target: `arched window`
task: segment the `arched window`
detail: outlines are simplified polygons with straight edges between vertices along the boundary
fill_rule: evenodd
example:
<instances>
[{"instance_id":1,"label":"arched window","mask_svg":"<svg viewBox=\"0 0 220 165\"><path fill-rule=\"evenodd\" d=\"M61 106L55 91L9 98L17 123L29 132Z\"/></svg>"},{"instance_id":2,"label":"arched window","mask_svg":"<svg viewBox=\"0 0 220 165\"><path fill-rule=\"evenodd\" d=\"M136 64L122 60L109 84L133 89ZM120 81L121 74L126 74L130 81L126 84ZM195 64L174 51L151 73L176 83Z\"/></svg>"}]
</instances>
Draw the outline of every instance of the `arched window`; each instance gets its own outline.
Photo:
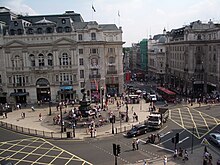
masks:
<instances>
[{"instance_id":1,"label":"arched window","mask_svg":"<svg viewBox=\"0 0 220 165\"><path fill-rule=\"evenodd\" d=\"M96 40L96 33L91 33L91 40Z\"/></svg>"},{"instance_id":2,"label":"arched window","mask_svg":"<svg viewBox=\"0 0 220 165\"><path fill-rule=\"evenodd\" d=\"M44 66L45 65L44 62L44 55L43 54L39 54L38 56L38 60L39 66Z\"/></svg>"},{"instance_id":3,"label":"arched window","mask_svg":"<svg viewBox=\"0 0 220 165\"><path fill-rule=\"evenodd\" d=\"M47 27L46 32L47 33L52 33L53 31L54 30L50 27Z\"/></svg>"},{"instance_id":4,"label":"arched window","mask_svg":"<svg viewBox=\"0 0 220 165\"><path fill-rule=\"evenodd\" d=\"M15 30L13 29L10 30L10 35L15 35Z\"/></svg>"},{"instance_id":5,"label":"arched window","mask_svg":"<svg viewBox=\"0 0 220 165\"><path fill-rule=\"evenodd\" d=\"M71 28L69 27L65 27L65 32L71 32Z\"/></svg>"},{"instance_id":6,"label":"arched window","mask_svg":"<svg viewBox=\"0 0 220 165\"><path fill-rule=\"evenodd\" d=\"M37 31L38 34L42 34L43 32L42 28L38 28Z\"/></svg>"},{"instance_id":7,"label":"arched window","mask_svg":"<svg viewBox=\"0 0 220 165\"><path fill-rule=\"evenodd\" d=\"M51 66L53 65L53 56L50 52L48 55L48 65Z\"/></svg>"},{"instance_id":8,"label":"arched window","mask_svg":"<svg viewBox=\"0 0 220 165\"><path fill-rule=\"evenodd\" d=\"M34 33L32 28L30 28L27 30L27 34L33 34Z\"/></svg>"},{"instance_id":9,"label":"arched window","mask_svg":"<svg viewBox=\"0 0 220 165\"><path fill-rule=\"evenodd\" d=\"M63 53L61 58L59 59L60 61L60 65L66 66L67 65L71 65L71 59L68 55L67 53Z\"/></svg>"},{"instance_id":10,"label":"arched window","mask_svg":"<svg viewBox=\"0 0 220 165\"><path fill-rule=\"evenodd\" d=\"M22 29L18 29L17 32L18 35L22 35L23 34L23 30Z\"/></svg>"},{"instance_id":11,"label":"arched window","mask_svg":"<svg viewBox=\"0 0 220 165\"><path fill-rule=\"evenodd\" d=\"M30 56L29 54L30 62L32 67L35 67L35 58L33 54L31 54Z\"/></svg>"},{"instance_id":12,"label":"arched window","mask_svg":"<svg viewBox=\"0 0 220 165\"><path fill-rule=\"evenodd\" d=\"M58 27L57 29L57 33L62 33L63 31L62 27Z\"/></svg>"}]
</instances>

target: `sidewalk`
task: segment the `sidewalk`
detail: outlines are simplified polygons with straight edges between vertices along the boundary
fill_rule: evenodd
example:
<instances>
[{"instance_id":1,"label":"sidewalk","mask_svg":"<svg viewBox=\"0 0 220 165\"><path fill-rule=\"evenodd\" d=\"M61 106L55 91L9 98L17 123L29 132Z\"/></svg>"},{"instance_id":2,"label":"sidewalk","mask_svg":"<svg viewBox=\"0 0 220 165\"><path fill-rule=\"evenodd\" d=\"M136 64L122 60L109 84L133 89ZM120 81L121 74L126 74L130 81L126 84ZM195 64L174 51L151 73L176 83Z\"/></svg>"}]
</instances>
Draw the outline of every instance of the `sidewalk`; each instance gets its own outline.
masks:
<instances>
[{"instance_id":1,"label":"sidewalk","mask_svg":"<svg viewBox=\"0 0 220 165\"><path fill-rule=\"evenodd\" d=\"M7 114L8 118L0 118L0 121L15 125L19 127L22 127L40 131L59 133L61 132L61 129L59 125L54 125L53 122L53 117L60 113L56 108L55 106L51 107L52 113L51 117L47 114L49 114L49 109L50 108L45 105L43 106L37 106L35 107L35 111L32 111L30 107L22 107L22 109L16 110ZM131 128L133 124L134 125L144 121L149 114L148 110L149 108L149 103L145 103L143 99L140 104L128 104L128 112L129 120L128 122L122 121L120 125L120 121L115 121L117 122L114 124L115 132L117 127L117 132L127 130ZM100 137L111 136L112 134L112 127L111 122L107 124L97 128L97 138ZM116 116L119 116L119 111L124 112L126 111L126 107L125 105L120 108L120 110L118 110L116 106L116 101L115 104L109 104L108 108L108 112L112 111ZM90 137L90 134L86 132L86 128L77 128L76 131L76 138L81 139L88 137ZM133 117L132 117L134 112L136 112L139 118L138 122L133 122ZM25 113L25 117L23 120L20 113L24 112ZM72 107L71 106L66 108L66 111L69 112L69 111ZM39 120L39 116L40 112L42 116L42 121ZM72 133L72 129L67 129L67 131L71 131ZM67 134L63 133L63 137L67 136L65 135ZM132 106L133 108L133 113L131 110ZM63 109L64 113L65 109Z\"/></svg>"}]
</instances>

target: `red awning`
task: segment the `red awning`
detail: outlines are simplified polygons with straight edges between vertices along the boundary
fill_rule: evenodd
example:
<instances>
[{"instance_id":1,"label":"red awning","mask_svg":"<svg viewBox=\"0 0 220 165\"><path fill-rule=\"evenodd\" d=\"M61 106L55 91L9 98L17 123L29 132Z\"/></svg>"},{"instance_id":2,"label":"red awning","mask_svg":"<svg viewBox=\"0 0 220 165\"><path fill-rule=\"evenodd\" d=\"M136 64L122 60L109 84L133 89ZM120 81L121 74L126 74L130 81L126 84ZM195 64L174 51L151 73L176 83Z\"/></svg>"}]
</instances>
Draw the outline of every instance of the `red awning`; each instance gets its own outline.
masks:
<instances>
[{"instance_id":1,"label":"red awning","mask_svg":"<svg viewBox=\"0 0 220 165\"><path fill-rule=\"evenodd\" d=\"M165 88L161 87L158 87L156 88L162 91L167 94L172 95L176 95L176 93Z\"/></svg>"}]
</instances>

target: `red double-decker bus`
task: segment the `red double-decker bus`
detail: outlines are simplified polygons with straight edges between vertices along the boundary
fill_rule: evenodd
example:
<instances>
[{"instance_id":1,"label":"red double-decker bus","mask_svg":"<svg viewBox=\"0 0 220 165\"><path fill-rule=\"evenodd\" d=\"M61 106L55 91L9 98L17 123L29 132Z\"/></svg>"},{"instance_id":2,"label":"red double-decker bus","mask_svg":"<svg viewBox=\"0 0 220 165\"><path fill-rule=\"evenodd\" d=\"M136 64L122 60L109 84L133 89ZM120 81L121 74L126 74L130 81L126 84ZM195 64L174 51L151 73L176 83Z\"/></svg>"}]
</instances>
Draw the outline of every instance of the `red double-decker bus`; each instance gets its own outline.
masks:
<instances>
[{"instance_id":1,"label":"red double-decker bus","mask_svg":"<svg viewBox=\"0 0 220 165\"><path fill-rule=\"evenodd\" d=\"M163 87L157 87L157 93L161 95L163 99L167 101L168 102L174 102L176 99L176 93L167 89Z\"/></svg>"}]
</instances>

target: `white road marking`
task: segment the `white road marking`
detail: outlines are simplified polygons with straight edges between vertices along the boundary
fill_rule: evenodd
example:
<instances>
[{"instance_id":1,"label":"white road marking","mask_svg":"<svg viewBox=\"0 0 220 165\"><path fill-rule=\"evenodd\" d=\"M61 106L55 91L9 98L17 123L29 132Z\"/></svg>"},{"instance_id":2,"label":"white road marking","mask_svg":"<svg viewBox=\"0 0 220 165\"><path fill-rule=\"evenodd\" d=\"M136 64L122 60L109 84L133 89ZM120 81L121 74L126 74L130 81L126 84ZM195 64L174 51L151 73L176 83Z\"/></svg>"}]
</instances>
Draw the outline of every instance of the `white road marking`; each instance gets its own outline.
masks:
<instances>
[{"instance_id":1,"label":"white road marking","mask_svg":"<svg viewBox=\"0 0 220 165\"><path fill-rule=\"evenodd\" d=\"M174 151L160 146L153 144L149 144L151 145L158 148L168 151L173 153Z\"/></svg>"},{"instance_id":2,"label":"white road marking","mask_svg":"<svg viewBox=\"0 0 220 165\"><path fill-rule=\"evenodd\" d=\"M160 137L162 138L163 137L171 133L170 131L166 133L161 135Z\"/></svg>"},{"instance_id":3,"label":"white road marking","mask_svg":"<svg viewBox=\"0 0 220 165\"><path fill-rule=\"evenodd\" d=\"M187 137L183 139L178 142L181 143L188 139L190 137Z\"/></svg>"}]
</instances>

